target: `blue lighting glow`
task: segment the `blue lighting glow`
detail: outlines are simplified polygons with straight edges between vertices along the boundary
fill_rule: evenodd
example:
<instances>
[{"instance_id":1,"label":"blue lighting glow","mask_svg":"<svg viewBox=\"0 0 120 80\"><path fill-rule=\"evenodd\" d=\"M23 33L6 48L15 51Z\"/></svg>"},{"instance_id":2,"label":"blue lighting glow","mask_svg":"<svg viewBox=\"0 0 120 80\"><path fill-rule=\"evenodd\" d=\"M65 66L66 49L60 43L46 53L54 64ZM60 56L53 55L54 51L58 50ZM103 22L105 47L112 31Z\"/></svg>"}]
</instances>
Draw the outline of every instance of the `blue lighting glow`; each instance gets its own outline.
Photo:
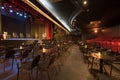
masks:
<instances>
[{"instance_id":1,"label":"blue lighting glow","mask_svg":"<svg viewBox=\"0 0 120 80\"><path fill-rule=\"evenodd\" d=\"M10 13L14 12L12 11L14 10L9 10Z\"/></svg>"},{"instance_id":2,"label":"blue lighting glow","mask_svg":"<svg viewBox=\"0 0 120 80\"><path fill-rule=\"evenodd\" d=\"M16 12L17 16L19 13L20 12Z\"/></svg>"},{"instance_id":3,"label":"blue lighting glow","mask_svg":"<svg viewBox=\"0 0 120 80\"><path fill-rule=\"evenodd\" d=\"M23 13L19 14L21 16L24 14L21 14Z\"/></svg>"},{"instance_id":4,"label":"blue lighting glow","mask_svg":"<svg viewBox=\"0 0 120 80\"><path fill-rule=\"evenodd\" d=\"M26 14L25 16L24 14L24 18L27 18Z\"/></svg>"},{"instance_id":5,"label":"blue lighting glow","mask_svg":"<svg viewBox=\"0 0 120 80\"><path fill-rule=\"evenodd\" d=\"M5 9L2 5L1 9Z\"/></svg>"}]
</instances>

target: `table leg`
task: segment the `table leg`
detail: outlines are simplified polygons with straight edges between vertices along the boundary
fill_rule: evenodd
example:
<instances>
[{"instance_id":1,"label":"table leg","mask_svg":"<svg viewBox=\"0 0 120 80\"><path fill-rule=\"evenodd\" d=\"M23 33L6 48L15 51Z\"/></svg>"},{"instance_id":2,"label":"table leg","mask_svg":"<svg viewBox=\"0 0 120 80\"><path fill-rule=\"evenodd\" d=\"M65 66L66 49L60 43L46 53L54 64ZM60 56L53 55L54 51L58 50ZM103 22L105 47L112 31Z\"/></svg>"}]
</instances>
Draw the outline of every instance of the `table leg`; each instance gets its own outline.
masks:
<instances>
[{"instance_id":1,"label":"table leg","mask_svg":"<svg viewBox=\"0 0 120 80\"><path fill-rule=\"evenodd\" d=\"M104 60L100 59L100 65L99 69L102 74L103 72L103 61Z\"/></svg>"},{"instance_id":2,"label":"table leg","mask_svg":"<svg viewBox=\"0 0 120 80\"><path fill-rule=\"evenodd\" d=\"M43 53L43 60L45 60L45 53Z\"/></svg>"},{"instance_id":3,"label":"table leg","mask_svg":"<svg viewBox=\"0 0 120 80\"><path fill-rule=\"evenodd\" d=\"M94 61L94 57L92 57L91 67L90 68L90 72L93 73L93 67Z\"/></svg>"},{"instance_id":4,"label":"table leg","mask_svg":"<svg viewBox=\"0 0 120 80\"><path fill-rule=\"evenodd\" d=\"M91 69L93 68L93 66L94 58L92 57Z\"/></svg>"}]
</instances>

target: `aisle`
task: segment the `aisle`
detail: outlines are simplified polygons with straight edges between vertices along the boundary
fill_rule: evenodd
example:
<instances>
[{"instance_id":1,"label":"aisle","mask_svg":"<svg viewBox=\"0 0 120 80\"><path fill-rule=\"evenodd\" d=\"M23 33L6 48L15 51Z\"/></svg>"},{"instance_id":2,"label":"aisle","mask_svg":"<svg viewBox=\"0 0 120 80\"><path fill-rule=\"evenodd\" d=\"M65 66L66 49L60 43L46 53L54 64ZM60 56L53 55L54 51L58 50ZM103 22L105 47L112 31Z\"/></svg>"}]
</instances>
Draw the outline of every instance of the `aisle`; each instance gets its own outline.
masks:
<instances>
[{"instance_id":1,"label":"aisle","mask_svg":"<svg viewBox=\"0 0 120 80\"><path fill-rule=\"evenodd\" d=\"M64 63L64 66L63 66L61 71L58 75L58 77L57 75L55 80L94 80L94 79L90 73L89 74L88 66L84 63L82 53L80 51L78 46L75 45L69 48L70 52L70 54Z\"/></svg>"}]
</instances>

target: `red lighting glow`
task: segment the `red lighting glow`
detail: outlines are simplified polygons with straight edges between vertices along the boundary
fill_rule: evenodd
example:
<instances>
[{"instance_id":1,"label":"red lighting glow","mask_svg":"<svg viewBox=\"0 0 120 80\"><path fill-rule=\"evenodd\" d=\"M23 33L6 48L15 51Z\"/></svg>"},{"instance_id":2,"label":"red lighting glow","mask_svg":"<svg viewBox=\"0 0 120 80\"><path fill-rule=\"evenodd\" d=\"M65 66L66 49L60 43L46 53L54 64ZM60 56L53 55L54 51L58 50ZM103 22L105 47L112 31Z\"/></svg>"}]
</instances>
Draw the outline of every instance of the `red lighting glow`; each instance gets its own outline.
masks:
<instances>
[{"instance_id":1,"label":"red lighting glow","mask_svg":"<svg viewBox=\"0 0 120 80\"><path fill-rule=\"evenodd\" d=\"M99 30L95 29L94 32L97 33L98 31Z\"/></svg>"}]
</instances>

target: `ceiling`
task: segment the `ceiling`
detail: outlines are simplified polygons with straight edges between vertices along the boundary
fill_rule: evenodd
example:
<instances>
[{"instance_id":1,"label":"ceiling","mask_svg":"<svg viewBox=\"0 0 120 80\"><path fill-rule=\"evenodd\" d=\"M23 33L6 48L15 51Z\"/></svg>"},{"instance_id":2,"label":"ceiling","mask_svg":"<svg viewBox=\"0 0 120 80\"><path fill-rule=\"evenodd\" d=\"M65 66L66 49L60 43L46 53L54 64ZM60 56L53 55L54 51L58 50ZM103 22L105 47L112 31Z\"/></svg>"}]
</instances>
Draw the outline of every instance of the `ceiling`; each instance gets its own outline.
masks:
<instances>
[{"instance_id":1,"label":"ceiling","mask_svg":"<svg viewBox=\"0 0 120 80\"><path fill-rule=\"evenodd\" d=\"M75 4L70 0L56 0L58 1L54 0L29 0L38 7L40 8L38 9L42 9L46 14L50 15L50 16L61 24L70 32L74 31L75 28L71 25L71 23L73 19L73 17L76 15L76 11L75 13L76 10L78 14L79 11L75 9L77 9L77 8ZM81 10L81 8L78 9Z\"/></svg>"},{"instance_id":2,"label":"ceiling","mask_svg":"<svg viewBox=\"0 0 120 80\"><path fill-rule=\"evenodd\" d=\"M101 23L98 23L100 24L96 26L99 28L107 28L120 24L120 0L89 0L87 8L86 9L83 5L84 10L83 12L79 14L76 18L76 26L80 28L84 31L86 30L90 30L93 29L94 26L91 26L89 25L91 21L101 21Z\"/></svg>"},{"instance_id":3,"label":"ceiling","mask_svg":"<svg viewBox=\"0 0 120 80\"><path fill-rule=\"evenodd\" d=\"M47 14L51 16L52 18L65 27L68 31L73 32L88 32L92 30L94 28L107 28L120 24L120 0L86 0L87 1L87 3L85 6L83 3L84 0L28 0L30 1L35 5L41 9ZM45 3L46 1L47 3L47 4Z\"/></svg>"}]
</instances>

